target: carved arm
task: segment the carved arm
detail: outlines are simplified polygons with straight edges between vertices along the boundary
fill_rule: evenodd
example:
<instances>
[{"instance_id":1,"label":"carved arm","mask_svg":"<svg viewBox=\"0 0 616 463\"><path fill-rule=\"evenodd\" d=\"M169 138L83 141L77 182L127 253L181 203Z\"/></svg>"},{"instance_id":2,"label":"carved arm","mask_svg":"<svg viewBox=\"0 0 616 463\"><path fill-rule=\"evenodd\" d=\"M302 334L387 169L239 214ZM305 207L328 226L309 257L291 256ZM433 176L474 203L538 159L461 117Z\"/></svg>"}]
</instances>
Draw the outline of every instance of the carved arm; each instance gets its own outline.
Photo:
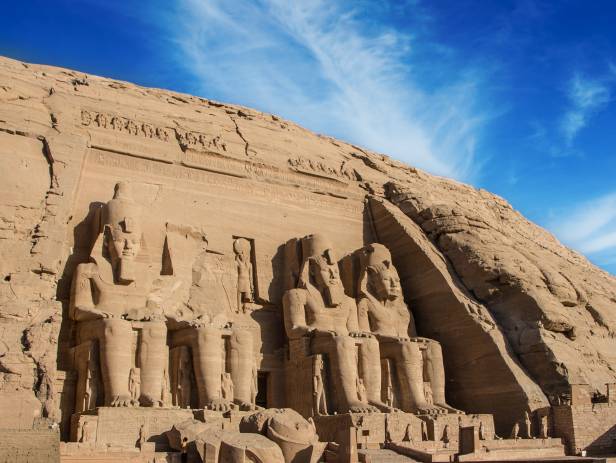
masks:
<instances>
[{"instance_id":1,"label":"carved arm","mask_svg":"<svg viewBox=\"0 0 616 463\"><path fill-rule=\"evenodd\" d=\"M299 289L291 289L286 292L283 297L283 305L285 329L288 337L292 339L301 337L307 334L311 331L306 322L305 309L306 300L304 294Z\"/></svg>"},{"instance_id":2,"label":"carved arm","mask_svg":"<svg viewBox=\"0 0 616 463\"><path fill-rule=\"evenodd\" d=\"M94 303L91 286L91 279L96 273L96 265L91 263L84 263L77 266L73 279L71 289L71 295L69 309L69 314L72 319L78 321L90 320L100 318L108 318L112 315L97 309Z\"/></svg>"}]
</instances>

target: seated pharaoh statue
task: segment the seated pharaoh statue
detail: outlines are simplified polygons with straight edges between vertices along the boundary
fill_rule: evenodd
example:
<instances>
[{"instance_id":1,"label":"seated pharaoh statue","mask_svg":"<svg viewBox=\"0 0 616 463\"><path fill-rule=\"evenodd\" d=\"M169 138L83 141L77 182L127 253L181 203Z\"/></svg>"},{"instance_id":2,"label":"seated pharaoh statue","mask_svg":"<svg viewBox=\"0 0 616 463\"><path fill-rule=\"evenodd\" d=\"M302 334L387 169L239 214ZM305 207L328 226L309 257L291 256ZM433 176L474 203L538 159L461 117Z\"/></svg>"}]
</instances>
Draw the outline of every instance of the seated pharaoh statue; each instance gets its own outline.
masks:
<instances>
[{"instance_id":1,"label":"seated pharaoh statue","mask_svg":"<svg viewBox=\"0 0 616 463\"><path fill-rule=\"evenodd\" d=\"M80 366L79 376L83 379L84 387L78 394L78 411L101 405L110 406L128 406L132 405L153 406L161 405L162 380L167 359L166 328L162 312L156 305L150 303L153 282L157 276L152 268L142 232L140 218L141 210L132 197L130 185L126 183L117 183L113 197L100 211L100 224L99 233L90 255L90 262L77 265L73 278L69 311L71 319L76 321L77 345L88 344L95 345L97 354L90 357L86 364ZM98 377L99 373L104 396L99 398ZM133 342L135 338L139 340L135 355L133 351Z\"/></svg>"},{"instance_id":2,"label":"seated pharaoh statue","mask_svg":"<svg viewBox=\"0 0 616 463\"><path fill-rule=\"evenodd\" d=\"M286 244L287 261L295 260L295 264L287 263L287 269L296 268L297 272L293 271L294 287L285 292L283 298L284 322L292 356L323 356L328 367L326 384L330 386L329 413L364 413L394 410L381 401L381 374L378 340L367 331L362 332L359 327L357 306L354 300L346 295L339 274L338 263L331 245L321 234L313 234L299 240L292 240ZM294 373L289 371L287 378L291 381ZM312 401L311 396L298 399ZM319 410L315 410L313 414L324 414ZM299 404L298 409L305 409Z\"/></svg>"},{"instance_id":3,"label":"seated pharaoh statue","mask_svg":"<svg viewBox=\"0 0 616 463\"><path fill-rule=\"evenodd\" d=\"M172 255L183 255L184 259L177 259L173 266L176 271L182 266L181 260L192 263L192 267L185 269L184 273L189 274L188 294L174 306L165 306L172 360L171 382L180 393L174 403L182 407L204 408L217 411L226 411L234 407L244 410L255 410L257 374L253 350L253 336L244 323L249 316L236 307L237 300L231 296L230 271L220 259L220 255L208 251L208 241L204 234L193 229L185 230L178 228L170 231L168 226L168 236ZM191 403L190 380L183 379L193 377L196 390L196 403ZM175 359L174 352L179 352L184 360ZM191 244L198 243L198 249L189 251Z\"/></svg>"},{"instance_id":4,"label":"seated pharaoh statue","mask_svg":"<svg viewBox=\"0 0 616 463\"><path fill-rule=\"evenodd\" d=\"M439 343L433 340L417 336L412 315L404 300L398 274L392 263L391 254L385 246L375 243L356 251L359 262L356 288L359 313L360 329L371 332L378 339L381 356L391 364L397 378L397 396L400 407L403 411L417 413L435 413L460 412L447 404L445 400L445 375L441 348ZM424 389L431 388L431 394Z\"/></svg>"}]
</instances>

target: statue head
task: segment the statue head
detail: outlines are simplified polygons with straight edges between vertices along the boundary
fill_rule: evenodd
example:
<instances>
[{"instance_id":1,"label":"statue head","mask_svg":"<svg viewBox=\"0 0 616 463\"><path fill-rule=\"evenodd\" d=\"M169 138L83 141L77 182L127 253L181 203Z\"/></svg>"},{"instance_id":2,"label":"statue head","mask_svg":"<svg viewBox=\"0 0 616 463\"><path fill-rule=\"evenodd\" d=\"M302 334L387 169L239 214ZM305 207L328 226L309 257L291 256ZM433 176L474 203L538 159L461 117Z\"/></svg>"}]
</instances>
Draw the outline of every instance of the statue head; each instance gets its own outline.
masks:
<instances>
[{"instance_id":1,"label":"statue head","mask_svg":"<svg viewBox=\"0 0 616 463\"><path fill-rule=\"evenodd\" d=\"M311 418L306 419L293 409L286 408L277 410L267 421L267 429L266 433L268 438L276 443L281 449L286 461L294 461L299 460L298 455L306 454L310 453L309 449L318 442L318 438L315 425Z\"/></svg>"},{"instance_id":2,"label":"statue head","mask_svg":"<svg viewBox=\"0 0 616 463\"><path fill-rule=\"evenodd\" d=\"M135 262L142 251L143 240L140 217L141 209L133 199L130 185L124 182L116 183L113 199L106 204L102 212L103 238L103 247L112 265L115 277L118 282L127 284L135 280Z\"/></svg>"},{"instance_id":3,"label":"statue head","mask_svg":"<svg viewBox=\"0 0 616 463\"><path fill-rule=\"evenodd\" d=\"M344 289L340 275L337 260L331 244L323 235L316 234L306 236L302 240L302 269L300 273L300 286L306 287L308 281L320 291L324 298L326 305L331 307L340 305L344 296Z\"/></svg>"},{"instance_id":4,"label":"statue head","mask_svg":"<svg viewBox=\"0 0 616 463\"><path fill-rule=\"evenodd\" d=\"M361 264L361 273L360 292L368 292L381 301L398 299L402 294L399 276L392 262L390 252L384 245L377 243L367 245L360 256Z\"/></svg>"},{"instance_id":5,"label":"statue head","mask_svg":"<svg viewBox=\"0 0 616 463\"><path fill-rule=\"evenodd\" d=\"M244 261L249 260L251 252L251 245L250 241L244 238L239 238L234 240L233 246L235 254Z\"/></svg>"}]
</instances>

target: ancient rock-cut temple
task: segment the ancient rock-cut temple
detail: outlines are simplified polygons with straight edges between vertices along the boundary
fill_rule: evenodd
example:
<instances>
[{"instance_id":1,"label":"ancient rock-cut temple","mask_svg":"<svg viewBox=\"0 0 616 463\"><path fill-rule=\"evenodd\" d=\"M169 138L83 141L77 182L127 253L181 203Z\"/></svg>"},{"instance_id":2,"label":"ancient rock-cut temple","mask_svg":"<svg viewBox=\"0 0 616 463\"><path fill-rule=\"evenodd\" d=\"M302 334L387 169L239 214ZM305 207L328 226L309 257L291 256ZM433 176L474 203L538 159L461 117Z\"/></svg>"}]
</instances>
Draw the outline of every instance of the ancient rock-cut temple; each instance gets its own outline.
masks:
<instances>
[{"instance_id":1,"label":"ancient rock-cut temple","mask_svg":"<svg viewBox=\"0 0 616 463\"><path fill-rule=\"evenodd\" d=\"M616 453L616 280L527 220L497 196L448 179L432 176L384 156L304 129L279 117L237 106L60 69L1 58L0 63L0 419L0 461L253 462L524 461Z\"/></svg>"}]
</instances>

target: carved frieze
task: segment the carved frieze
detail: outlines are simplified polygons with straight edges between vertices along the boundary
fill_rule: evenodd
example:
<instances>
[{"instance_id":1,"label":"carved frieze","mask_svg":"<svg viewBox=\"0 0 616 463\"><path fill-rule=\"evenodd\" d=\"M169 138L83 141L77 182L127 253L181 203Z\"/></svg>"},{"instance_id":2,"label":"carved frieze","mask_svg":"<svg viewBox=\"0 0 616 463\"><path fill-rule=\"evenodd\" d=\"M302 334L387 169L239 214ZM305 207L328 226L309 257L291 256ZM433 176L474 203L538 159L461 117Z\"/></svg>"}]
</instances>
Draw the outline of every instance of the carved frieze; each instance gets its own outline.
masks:
<instances>
[{"instance_id":1,"label":"carved frieze","mask_svg":"<svg viewBox=\"0 0 616 463\"><path fill-rule=\"evenodd\" d=\"M227 145L220 135L213 136L195 132L176 129L177 137L179 143L182 149L185 151L189 149L200 151L208 151L220 153L225 153L227 150Z\"/></svg>"},{"instance_id":2,"label":"carved frieze","mask_svg":"<svg viewBox=\"0 0 616 463\"><path fill-rule=\"evenodd\" d=\"M173 139L173 129L154 125L146 122L141 122L128 118L113 114L101 112L97 112L84 109L81 112L81 125L88 127L92 127L106 129L139 137L153 139L157 139L164 142L168 142Z\"/></svg>"},{"instance_id":3,"label":"carved frieze","mask_svg":"<svg viewBox=\"0 0 616 463\"><path fill-rule=\"evenodd\" d=\"M326 163L327 162L307 158L300 156L288 159L288 163L291 169L298 172L325 178L346 182L350 180L356 180L354 170L346 166L344 162L337 166L333 166Z\"/></svg>"}]
</instances>

